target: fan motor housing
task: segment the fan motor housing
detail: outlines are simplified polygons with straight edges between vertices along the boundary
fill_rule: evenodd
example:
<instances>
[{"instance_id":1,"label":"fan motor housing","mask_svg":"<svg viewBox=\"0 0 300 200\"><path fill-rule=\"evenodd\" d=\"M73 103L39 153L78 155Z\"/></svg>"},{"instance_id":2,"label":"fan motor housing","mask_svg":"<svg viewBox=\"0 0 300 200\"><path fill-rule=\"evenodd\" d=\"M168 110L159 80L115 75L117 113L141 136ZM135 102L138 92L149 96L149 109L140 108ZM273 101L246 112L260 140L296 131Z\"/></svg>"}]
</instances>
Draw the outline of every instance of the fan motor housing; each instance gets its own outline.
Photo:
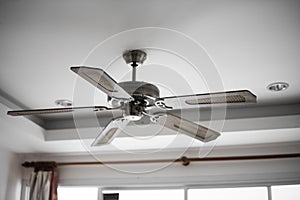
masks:
<instances>
[{"instance_id":1,"label":"fan motor housing","mask_svg":"<svg viewBox=\"0 0 300 200\"><path fill-rule=\"evenodd\" d=\"M150 83L139 81L129 81L125 82L120 82L119 85L127 92L132 96L148 96L154 98L159 98L159 89L154 85Z\"/></svg>"},{"instance_id":2,"label":"fan motor housing","mask_svg":"<svg viewBox=\"0 0 300 200\"><path fill-rule=\"evenodd\" d=\"M150 83L139 81L127 81L125 82L120 82L119 84L126 92L132 96L135 100L130 103L134 103L139 105L142 106L154 105L154 100L159 97L159 93L160 95L159 89L154 85ZM108 100L109 104L113 107L119 107L121 102L117 99L112 98L108 96Z\"/></svg>"}]
</instances>

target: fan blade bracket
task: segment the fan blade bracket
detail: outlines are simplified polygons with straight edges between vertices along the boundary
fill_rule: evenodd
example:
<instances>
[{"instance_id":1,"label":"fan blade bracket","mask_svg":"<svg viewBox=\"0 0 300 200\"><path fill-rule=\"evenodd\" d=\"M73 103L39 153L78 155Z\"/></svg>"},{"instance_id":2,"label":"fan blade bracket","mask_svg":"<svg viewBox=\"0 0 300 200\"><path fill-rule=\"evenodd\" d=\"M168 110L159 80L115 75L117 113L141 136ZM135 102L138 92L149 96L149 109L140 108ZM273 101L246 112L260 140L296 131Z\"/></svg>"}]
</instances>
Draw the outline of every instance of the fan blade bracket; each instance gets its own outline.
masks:
<instances>
[{"instance_id":1,"label":"fan blade bracket","mask_svg":"<svg viewBox=\"0 0 300 200\"><path fill-rule=\"evenodd\" d=\"M159 98L155 100L155 106L158 108L165 110L171 110L174 108L170 106L167 106L163 99L161 98Z\"/></svg>"},{"instance_id":2,"label":"fan blade bracket","mask_svg":"<svg viewBox=\"0 0 300 200\"><path fill-rule=\"evenodd\" d=\"M98 111L110 110L111 109L104 106L95 106L93 109L93 111L97 112Z\"/></svg>"},{"instance_id":3,"label":"fan blade bracket","mask_svg":"<svg viewBox=\"0 0 300 200\"><path fill-rule=\"evenodd\" d=\"M57 108L41 109L23 110L8 111L7 114L7 115L14 116L19 116L34 115L51 114L66 113L81 110L87 109L91 109L96 112L100 111L109 110L111 109L104 106L89 106L85 107L75 107Z\"/></svg>"}]
</instances>

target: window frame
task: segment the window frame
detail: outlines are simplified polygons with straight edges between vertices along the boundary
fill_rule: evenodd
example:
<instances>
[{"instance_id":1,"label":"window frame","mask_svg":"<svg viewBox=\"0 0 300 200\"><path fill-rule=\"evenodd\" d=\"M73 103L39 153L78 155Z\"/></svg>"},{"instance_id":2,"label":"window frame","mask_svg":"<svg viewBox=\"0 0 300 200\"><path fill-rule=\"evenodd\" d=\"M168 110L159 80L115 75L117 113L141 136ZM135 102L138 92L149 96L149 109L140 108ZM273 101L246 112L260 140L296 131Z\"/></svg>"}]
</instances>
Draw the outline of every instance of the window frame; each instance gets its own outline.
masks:
<instances>
[{"instance_id":1,"label":"window frame","mask_svg":"<svg viewBox=\"0 0 300 200\"><path fill-rule=\"evenodd\" d=\"M300 183L300 182L292 182L294 183L290 183L280 184L281 183L273 184L261 184L257 183L257 184L253 183L249 184L239 184L209 185L198 185L176 186L148 186L134 187L130 186L118 187L113 187L101 186L93 184L89 185L81 185L83 187L97 187L98 189L98 200L103 200L102 195L104 190L157 190L178 189L182 189L184 192L184 199L182 200L188 200L188 190L191 189L207 189L228 188L234 188L255 187L266 187L267 189L267 198L268 200L272 200L272 186L278 186L283 185L281 186L290 185L299 185ZM28 180L24 180L22 181L21 192L21 200L27 200L25 196L29 194L28 188L29 190L29 184ZM59 186L66 187L79 187L81 186L77 184L59 184Z\"/></svg>"}]
</instances>

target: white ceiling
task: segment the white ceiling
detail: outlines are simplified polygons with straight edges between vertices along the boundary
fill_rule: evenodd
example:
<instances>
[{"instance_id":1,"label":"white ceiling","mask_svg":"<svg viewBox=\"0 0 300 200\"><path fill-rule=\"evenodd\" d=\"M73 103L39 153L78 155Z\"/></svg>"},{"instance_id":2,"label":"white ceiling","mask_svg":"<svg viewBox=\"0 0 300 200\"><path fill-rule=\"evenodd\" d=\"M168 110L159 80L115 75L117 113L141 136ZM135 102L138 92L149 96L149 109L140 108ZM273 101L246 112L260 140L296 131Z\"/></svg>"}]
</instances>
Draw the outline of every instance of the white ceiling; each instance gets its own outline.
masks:
<instances>
[{"instance_id":1,"label":"white ceiling","mask_svg":"<svg viewBox=\"0 0 300 200\"><path fill-rule=\"evenodd\" d=\"M161 96L178 95L224 90L248 89L258 96L258 105L263 106L300 103L299 55L300 49L300 2L296 0L262 0L258 1L236 0L185 1L173 0L140 1L136 0L116 1L105 0L93 1L70 0L54 1L40 0L15 1L0 0L0 95L23 108L39 108L54 107L55 99L71 99L78 105L106 105L106 96L81 80L69 70L69 66L84 64L106 68L110 75L118 81L130 80L130 70L120 57L123 51L134 48L143 48L149 55L144 67L138 68L138 79L157 84L161 90ZM281 92L271 92L266 89L267 85L278 80L290 83L288 90ZM32 149L15 147L15 150L21 152L57 151L58 144L45 149L42 145ZM299 140L297 128L291 132L290 141ZM74 151L76 145L69 141L69 147L59 149L59 151ZM283 141L278 135L268 142ZM223 144L238 144L238 140L230 142L226 139ZM260 143L265 140L265 134L261 139L252 143ZM3 119L11 122L11 118Z\"/></svg>"}]
</instances>

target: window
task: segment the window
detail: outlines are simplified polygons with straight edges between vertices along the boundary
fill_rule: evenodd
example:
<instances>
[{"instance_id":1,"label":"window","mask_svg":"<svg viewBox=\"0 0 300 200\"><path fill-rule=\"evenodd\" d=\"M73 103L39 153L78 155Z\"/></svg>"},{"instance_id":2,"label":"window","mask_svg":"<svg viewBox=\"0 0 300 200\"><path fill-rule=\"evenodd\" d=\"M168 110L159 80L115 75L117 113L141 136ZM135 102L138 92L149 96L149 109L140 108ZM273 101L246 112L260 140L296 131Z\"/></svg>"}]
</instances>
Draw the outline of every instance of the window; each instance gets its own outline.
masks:
<instances>
[{"instance_id":1,"label":"window","mask_svg":"<svg viewBox=\"0 0 300 200\"><path fill-rule=\"evenodd\" d=\"M294 200L298 200L300 196L300 184L297 185L287 185L254 187L217 188L213 188L169 189L154 189L150 188L142 189L121 189L117 190L111 189L102 190L102 194L110 194L103 199L98 196L100 194L101 188L95 186L93 187L85 187L81 186L75 187L58 186L58 200L96 200L100 199L113 200L119 198L119 200L164 200L169 199L176 200L230 200ZM29 187L25 183L22 192L22 200L29 200ZM268 196L268 188L271 189L271 194L270 199ZM187 199L185 197L185 193L187 190Z\"/></svg>"},{"instance_id":2,"label":"window","mask_svg":"<svg viewBox=\"0 0 300 200\"><path fill-rule=\"evenodd\" d=\"M96 187L64 187L60 186L59 188L58 186L58 199L61 200L97 200L98 198L98 188Z\"/></svg>"},{"instance_id":3,"label":"window","mask_svg":"<svg viewBox=\"0 0 300 200\"><path fill-rule=\"evenodd\" d=\"M300 198L300 185L282 185L278 186L273 186L271 187L272 195L272 200L299 200Z\"/></svg>"},{"instance_id":4,"label":"window","mask_svg":"<svg viewBox=\"0 0 300 200\"><path fill-rule=\"evenodd\" d=\"M226 199L235 200L267 200L268 198L267 191L267 187L252 187L244 188L246 187L240 188L228 188L208 189L190 189L188 192L188 200L200 200L198 199L205 200L228 200Z\"/></svg>"},{"instance_id":5,"label":"window","mask_svg":"<svg viewBox=\"0 0 300 200\"><path fill-rule=\"evenodd\" d=\"M119 193L119 200L142 200L140 199L147 200L164 200L168 199L177 200L184 200L184 190L182 189L165 189L161 190L113 190L103 191L104 194L115 193Z\"/></svg>"}]
</instances>

